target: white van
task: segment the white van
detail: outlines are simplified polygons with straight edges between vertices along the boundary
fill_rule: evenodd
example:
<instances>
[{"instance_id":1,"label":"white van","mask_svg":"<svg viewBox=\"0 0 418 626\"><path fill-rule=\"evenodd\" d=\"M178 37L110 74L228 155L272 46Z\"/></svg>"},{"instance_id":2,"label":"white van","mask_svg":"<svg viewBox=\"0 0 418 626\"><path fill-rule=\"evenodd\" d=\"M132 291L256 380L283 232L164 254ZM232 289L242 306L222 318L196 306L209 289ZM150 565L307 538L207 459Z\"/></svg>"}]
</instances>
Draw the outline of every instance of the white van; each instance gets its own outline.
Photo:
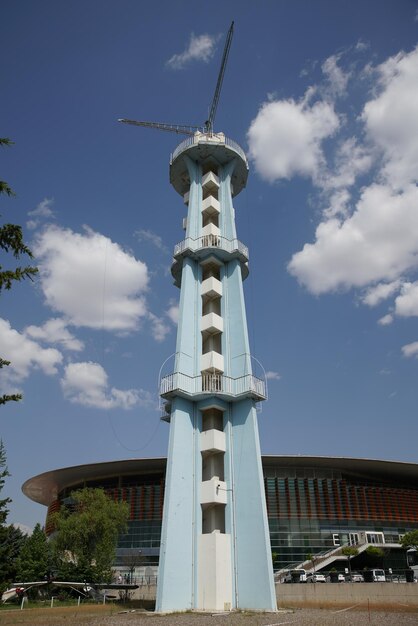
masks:
<instances>
[{"instance_id":1,"label":"white van","mask_svg":"<svg viewBox=\"0 0 418 626\"><path fill-rule=\"evenodd\" d=\"M385 571L382 569L373 569L371 570L373 577L373 581L376 582L386 582L386 580Z\"/></svg>"},{"instance_id":2,"label":"white van","mask_svg":"<svg viewBox=\"0 0 418 626\"><path fill-rule=\"evenodd\" d=\"M300 575L299 582L303 583L307 583L307 579L306 570L302 569L296 569L294 570L289 570L286 574L283 580L284 583L289 583L293 582L298 579Z\"/></svg>"}]
</instances>

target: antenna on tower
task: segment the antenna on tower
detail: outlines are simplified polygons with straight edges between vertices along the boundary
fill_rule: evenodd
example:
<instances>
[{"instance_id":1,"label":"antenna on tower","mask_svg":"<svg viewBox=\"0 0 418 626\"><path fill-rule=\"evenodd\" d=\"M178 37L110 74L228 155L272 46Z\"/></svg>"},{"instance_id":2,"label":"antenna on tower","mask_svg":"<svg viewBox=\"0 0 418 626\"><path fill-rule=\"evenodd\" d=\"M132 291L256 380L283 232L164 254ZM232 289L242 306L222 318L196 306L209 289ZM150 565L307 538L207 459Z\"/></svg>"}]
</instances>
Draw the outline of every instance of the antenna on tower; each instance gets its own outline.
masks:
<instances>
[{"instance_id":1,"label":"antenna on tower","mask_svg":"<svg viewBox=\"0 0 418 626\"><path fill-rule=\"evenodd\" d=\"M161 123L146 121L137 121L123 118L117 120L123 123L151 128L193 136L196 131L208 133L213 133L213 126L219 100L226 67L233 34L234 24L233 20L228 31L225 44L218 78L208 118L202 127L198 126Z\"/></svg>"},{"instance_id":2,"label":"antenna on tower","mask_svg":"<svg viewBox=\"0 0 418 626\"><path fill-rule=\"evenodd\" d=\"M229 53L232 41L233 32L234 26L234 21L232 21L231 25L228 32L222 58L221 65L216 86L214 95L208 119L205 123L205 131L209 133L213 133L213 125L219 100L221 90L224 76Z\"/></svg>"}]
</instances>

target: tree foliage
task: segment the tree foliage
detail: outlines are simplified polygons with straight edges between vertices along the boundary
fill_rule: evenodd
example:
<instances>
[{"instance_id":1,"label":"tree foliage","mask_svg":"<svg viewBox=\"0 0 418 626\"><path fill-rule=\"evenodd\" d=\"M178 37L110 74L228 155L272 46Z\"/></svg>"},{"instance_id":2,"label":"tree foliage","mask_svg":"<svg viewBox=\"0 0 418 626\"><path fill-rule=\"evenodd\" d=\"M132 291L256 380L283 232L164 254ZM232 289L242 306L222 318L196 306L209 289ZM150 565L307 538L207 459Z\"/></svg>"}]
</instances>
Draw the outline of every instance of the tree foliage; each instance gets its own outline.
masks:
<instances>
[{"instance_id":1,"label":"tree foliage","mask_svg":"<svg viewBox=\"0 0 418 626\"><path fill-rule=\"evenodd\" d=\"M0 493L3 488L5 483L5 479L10 475L7 468L5 447L2 440L0 440ZM9 497L4 499L0 499L0 527L4 526L7 518L8 512L7 506L11 501Z\"/></svg>"},{"instance_id":2,"label":"tree foliage","mask_svg":"<svg viewBox=\"0 0 418 626\"><path fill-rule=\"evenodd\" d=\"M411 548L418 548L418 530L414 530L404 534L404 535L401 541L401 545L406 549Z\"/></svg>"},{"instance_id":3,"label":"tree foliage","mask_svg":"<svg viewBox=\"0 0 418 626\"><path fill-rule=\"evenodd\" d=\"M341 550L341 554L345 556L349 559L353 558L359 554L359 549L353 546L344 546Z\"/></svg>"},{"instance_id":4,"label":"tree foliage","mask_svg":"<svg viewBox=\"0 0 418 626\"><path fill-rule=\"evenodd\" d=\"M27 535L22 532L19 528L12 525L7 525L4 534L5 540L4 549L4 560L1 560L0 569L0 576L4 582L8 585L16 580L17 572L16 566L21 551L27 539Z\"/></svg>"},{"instance_id":5,"label":"tree foliage","mask_svg":"<svg viewBox=\"0 0 418 626\"><path fill-rule=\"evenodd\" d=\"M352 558L356 557L359 553L358 547L346 545L341 550L341 554L345 556L346 556L348 562L348 566L350 581L352 580L351 561Z\"/></svg>"},{"instance_id":6,"label":"tree foliage","mask_svg":"<svg viewBox=\"0 0 418 626\"><path fill-rule=\"evenodd\" d=\"M0 589L4 589L13 578L15 573L14 567L15 559L24 540L24 535L20 530L11 525L7 525L8 506L12 499L7 498L0 498ZM7 468L6 455L5 449L2 440L0 440L0 495L4 486L6 478L10 475Z\"/></svg>"},{"instance_id":7,"label":"tree foliage","mask_svg":"<svg viewBox=\"0 0 418 626\"><path fill-rule=\"evenodd\" d=\"M384 550L382 548L375 546L372 545L368 546L366 550L366 554L371 557L373 557L379 559L383 558L385 554Z\"/></svg>"},{"instance_id":8,"label":"tree foliage","mask_svg":"<svg viewBox=\"0 0 418 626\"><path fill-rule=\"evenodd\" d=\"M7 183L4 181L0 180L0 194L4 193L9 196L15 195L14 194L14 193ZM0 146L9 146L13 144L13 142L8 138L0 138Z\"/></svg>"},{"instance_id":9,"label":"tree foliage","mask_svg":"<svg viewBox=\"0 0 418 626\"><path fill-rule=\"evenodd\" d=\"M20 582L42 580L48 576L51 566L51 555L50 546L45 533L39 522L35 527L32 534L25 541L19 552L16 562L16 580Z\"/></svg>"},{"instance_id":10,"label":"tree foliage","mask_svg":"<svg viewBox=\"0 0 418 626\"><path fill-rule=\"evenodd\" d=\"M127 503L112 501L102 489L85 488L72 492L66 503L50 519L56 530L51 541L55 565L61 578L93 582L109 582L111 578L111 567L114 560L118 537L120 533L126 530L129 511Z\"/></svg>"},{"instance_id":11,"label":"tree foliage","mask_svg":"<svg viewBox=\"0 0 418 626\"><path fill-rule=\"evenodd\" d=\"M14 259L18 261L23 257L33 258L33 254L29 248L24 242L23 238L22 227L18 225L10 223L5 223L0 226L0 250L6 254L11 254ZM9 290L15 281L20 281L26 278L32 279L38 271L36 267L29 265L22 267L19 265L12 267L5 268L0 263L0 294L3 289ZM14 193L8 184L4 181L0 180L0 195L14 196ZM10 401L17 401L21 399L21 394L0 395L0 405ZM0 146L10 146L13 142L7 138L0 138ZM7 360L0 358L0 369L11 364Z\"/></svg>"}]
</instances>

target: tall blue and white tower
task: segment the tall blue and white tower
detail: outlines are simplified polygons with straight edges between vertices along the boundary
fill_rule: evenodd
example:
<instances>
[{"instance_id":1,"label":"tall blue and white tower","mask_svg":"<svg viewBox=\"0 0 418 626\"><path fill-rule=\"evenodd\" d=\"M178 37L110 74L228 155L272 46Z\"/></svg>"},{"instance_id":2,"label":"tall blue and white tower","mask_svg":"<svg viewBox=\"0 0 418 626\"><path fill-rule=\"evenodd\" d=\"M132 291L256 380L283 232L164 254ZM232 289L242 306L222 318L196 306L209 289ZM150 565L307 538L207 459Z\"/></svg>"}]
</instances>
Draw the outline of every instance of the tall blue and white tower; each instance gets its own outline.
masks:
<instances>
[{"instance_id":1,"label":"tall blue and white tower","mask_svg":"<svg viewBox=\"0 0 418 626\"><path fill-rule=\"evenodd\" d=\"M185 238L175 246L172 273L180 292L179 318L175 358L172 370L162 378L160 391L170 429L156 606L157 611L205 610L209 611L243 609L276 611L276 601L259 441L256 404L266 398L265 382L253 376L242 282L248 276L248 250L237 238L233 200L247 184L248 165L244 150L222 133L213 133L213 125L233 32L233 22L229 30L209 118L203 129L122 119L126 123L188 134L188 138L177 147L170 160L170 182L187 205L187 217L183 219Z\"/></svg>"},{"instance_id":2,"label":"tall blue and white tower","mask_svg":"<svg viewBox=\"0 0 418 626\"><path fill-rule=\"evenodd\" d=\"M187 204L187 216L184 220L185 239L175 246L172 271L176 285L180 288L179 318L174 370L162 379L160 392L165 401L170 421L170 433L156 610L182 610L191 609L214 610L243 609L276 610L276 603L259 443L256 403L266 398L265 383L252 373L243 289L243 280L248 276L248 249L237 239L233 199L245 186L248 173L247 159L242 149L222 133L196 133L177 147L171 159L170 170L171 183Z\"/></svg>"}]
</instances>

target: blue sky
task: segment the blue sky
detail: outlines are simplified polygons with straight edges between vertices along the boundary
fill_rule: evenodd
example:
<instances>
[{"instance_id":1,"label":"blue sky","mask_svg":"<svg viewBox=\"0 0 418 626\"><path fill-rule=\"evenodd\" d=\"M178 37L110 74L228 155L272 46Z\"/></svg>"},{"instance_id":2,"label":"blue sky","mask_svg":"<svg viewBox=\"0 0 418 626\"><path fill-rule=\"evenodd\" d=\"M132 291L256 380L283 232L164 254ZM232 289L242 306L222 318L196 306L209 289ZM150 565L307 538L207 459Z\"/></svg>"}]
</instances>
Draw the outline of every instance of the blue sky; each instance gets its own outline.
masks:
<instances>
[{"instance_id":1,"label":"blue sky","mask_svg":"<svg viewBox=\"0 0 418 626\"><path fill-rule=\"evenodd\" d=\"M212 3L117 0L55 1L3 0L0 69L2 80L0 136L10 137L16 145L0 152L1 177L13 187L17 197L0 199L1 219L22 224L41 272L34 284L23 283L1 296L0 335L1 355L13 364L2 372L1 391L22 390L25 400L2 407L1 430L11 474L4 492L12 498L9 521L29 526L45 520L45 509L21 495L21 484L31 476L60 467L117 459L166 455L168 426L158 420L158 374L163 361L174 352L178 293L169 272L173 246L183 238L181 225L186 207L168 182L169 155L182 138L173 134L117 124L118 117L200 125L205 121L215 85L227 29L234 18L235 31L215 126L242 145L251 159L248 186L235 200L238 236L250 248L250 275L245 284L251 348L268 373L269 399L259 416L262 453L352 456L416 462L418 434L418 274L418 115L418 3L410 0L234 2Z\"/></svg>"}]
</instances>

